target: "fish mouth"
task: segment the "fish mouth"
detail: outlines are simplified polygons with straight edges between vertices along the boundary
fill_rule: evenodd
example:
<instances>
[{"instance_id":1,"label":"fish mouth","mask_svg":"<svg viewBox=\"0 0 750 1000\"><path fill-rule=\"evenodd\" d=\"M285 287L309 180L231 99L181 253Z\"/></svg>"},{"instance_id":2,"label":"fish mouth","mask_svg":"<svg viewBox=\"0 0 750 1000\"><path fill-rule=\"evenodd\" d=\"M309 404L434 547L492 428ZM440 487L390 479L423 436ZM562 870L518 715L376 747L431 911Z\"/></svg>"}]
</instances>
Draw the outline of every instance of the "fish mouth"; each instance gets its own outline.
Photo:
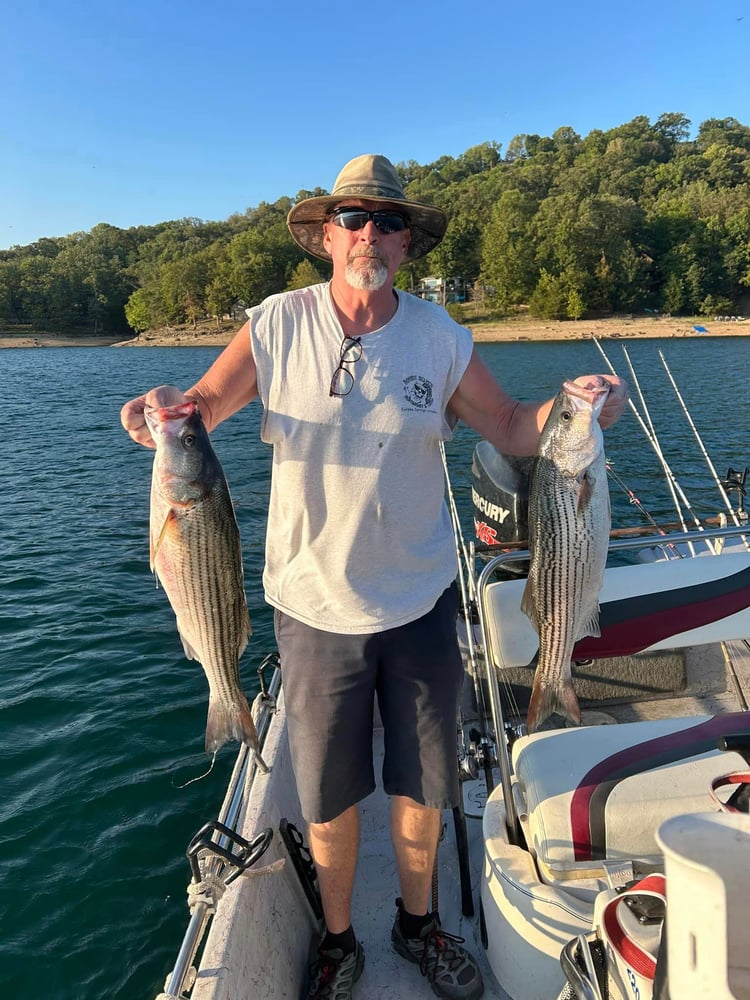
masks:
<instances>
[{"instance_id":1,"label":"fish mouth","mask_svg":"<svg viewBox=\"0 0 750 1000\"><path fill-rule=\"evenodd\" d=\"M155 407L145 406L144 411L144 416L151 431L169 431L169 422L176 421L182 422L198 412L197 404L193 399L184 403L161 407Z\"/></svg>"},{"instance_id":2,"label":"fish mouth","mask_svg":"<svg viewBox=\"0 0 750 1000\"><path fill-rule=\"evenodd\" d=\"M605 401L610 391L610 384L602 379L598 379L599 385L593 384L594 378L588 386L583 386L572 381L565 381L563 385L563 389L566 394L583 400L593 406L601 407Z\"/></svg>"}]
</instances>

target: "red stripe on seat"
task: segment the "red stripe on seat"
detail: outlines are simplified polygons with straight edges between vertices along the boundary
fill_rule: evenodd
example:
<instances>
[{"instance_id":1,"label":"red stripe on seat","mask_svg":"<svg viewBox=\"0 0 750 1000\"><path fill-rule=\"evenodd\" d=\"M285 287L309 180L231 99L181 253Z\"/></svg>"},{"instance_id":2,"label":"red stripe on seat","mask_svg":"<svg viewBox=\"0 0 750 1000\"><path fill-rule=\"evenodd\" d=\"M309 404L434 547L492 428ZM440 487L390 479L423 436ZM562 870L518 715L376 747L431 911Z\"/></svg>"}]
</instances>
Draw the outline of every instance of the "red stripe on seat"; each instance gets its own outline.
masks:
<instances>
[{"instance_id":1,"label":"red stripe on seat","mask_svg":"<svg viewBox=\"0 0 750 1000\"><path fill-rule=\"evenodd\" d=\"M579 641L574 648L572 659L577 660L602 658L636 653L674 635L719 621L750 606L750 568L728 577L724 577L684 590L669 590L602 604L600 625L601 637L586 637ZM631 604L634 612L632 616L623 616L622 611Z\"/></svg>"},{"instance_id":2,"label":"red stripe on seat","mask_svg":"<svg viewBox=\"0 0 750 1000\"><path fill-rule=\"evenodd\" d=\"M580 780L571 797L570 815L572 842L575 861L583 861L606 857L606 833L604 814L607 799L619 782L638 773L714 750L718 736L736 732L738 728L747 728L750 723L750 713L741 712L712 717L703 722L625 748L597 762Z\"/></svg>"}]
</instances>

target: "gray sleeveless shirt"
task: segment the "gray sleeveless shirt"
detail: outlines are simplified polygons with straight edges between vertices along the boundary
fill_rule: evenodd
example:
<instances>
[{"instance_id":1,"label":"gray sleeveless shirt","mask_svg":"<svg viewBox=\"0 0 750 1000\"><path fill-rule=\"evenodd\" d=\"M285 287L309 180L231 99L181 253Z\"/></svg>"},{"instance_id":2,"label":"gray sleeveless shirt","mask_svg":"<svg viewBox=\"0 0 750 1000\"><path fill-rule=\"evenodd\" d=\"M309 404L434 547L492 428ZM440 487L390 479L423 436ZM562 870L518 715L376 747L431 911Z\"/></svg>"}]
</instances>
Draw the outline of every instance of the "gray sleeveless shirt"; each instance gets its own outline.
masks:
<instances>
[{"instance_id":1,"label":"gray sleeveless shirt","mask_svg":"<svg viewBox=\"0 0 750 1000\"><path fill-rule=\"evenodd\" d=\"M353 391L344 397L330 397L329 387L344 336L326 283L273 296L248 312L259 394L264 408L261 439L274 447L263 583L268 603L297 619L320 630L351 634L381 631L414 620L428 611L455 577L457 566L449 514L445 503L443 468L438 444L453 435L445 409L470 360L473 345L470 332L452 321L441 308L400 291L397 313L383 328L362 336L362 359L348 366L354 375Z\"/></svg>"}]
</instances>

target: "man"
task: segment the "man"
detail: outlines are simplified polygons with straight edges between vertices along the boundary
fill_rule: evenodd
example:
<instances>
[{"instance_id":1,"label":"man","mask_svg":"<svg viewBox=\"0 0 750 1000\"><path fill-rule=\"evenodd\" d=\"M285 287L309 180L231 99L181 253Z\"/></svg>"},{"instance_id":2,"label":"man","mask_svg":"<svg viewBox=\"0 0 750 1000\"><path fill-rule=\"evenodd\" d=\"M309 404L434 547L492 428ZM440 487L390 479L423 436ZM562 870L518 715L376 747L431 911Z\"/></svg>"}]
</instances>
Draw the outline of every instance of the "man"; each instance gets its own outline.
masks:
<instances>
[{"instance_id":1,"label":"man","mask_svg":"<svg viewBox=\"0 0 750 1000\"><path fill-rule=\"evenodd\" d=\"M352 930L350 909L359 839L358 802L373 791L372 712L376 692L385 733L384 789L392 798L391 828L401 889L392 936L394 950L421 968L439 997L473 1000L483 994L482 976L472 956L427 913L442 809L458 804L455 728L462 669L456 638L455 551L447 512L439 447L459 418L504 452L532 455L551 404L518 403L503 391L474 351L470 332L454 323L440 307L394 290L393 278L402 262L419 258L439 243L448 223L441 210L407 201L394 166L382 156L364 155L351 160L338 175L331 195L308 199L291 208L287 222L294 238L306 251L334 264L331 282L271 297L248 312L249 320L188 396L196 400L208 431L259 395L264 407L261 437L274 447L264 578L265 597L274 608L293 764L321 892L326 928L312 972L308 998L348 998L364 966L364 953ZM161 387L125 405L122 424L138 443L154 446L143 417L144 406L180 402L186 397L173 387ZM616 376L586 376L580 382L607 380L612 386L600 420L606 427L622 414L628 391Z\"/></svg>"}]
</instances>

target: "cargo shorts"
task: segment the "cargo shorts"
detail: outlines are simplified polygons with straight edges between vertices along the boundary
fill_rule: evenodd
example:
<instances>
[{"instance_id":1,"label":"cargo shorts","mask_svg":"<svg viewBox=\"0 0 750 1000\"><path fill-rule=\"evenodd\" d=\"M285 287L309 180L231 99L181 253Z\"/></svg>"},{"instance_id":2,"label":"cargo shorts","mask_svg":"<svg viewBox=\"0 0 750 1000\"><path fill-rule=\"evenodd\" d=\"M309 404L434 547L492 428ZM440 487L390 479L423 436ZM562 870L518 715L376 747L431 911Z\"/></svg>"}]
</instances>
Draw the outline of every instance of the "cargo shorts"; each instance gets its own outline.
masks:
<instances>
[{"instance_id":1,"label":"cargo shorts","mask_svg":"<svg viewBox=\"0 0 750 1000\"><path fill-rule=\"evenodd\" d=\"M441 809L457 805L459 793L456 747L457 710L463 676L463 664L456 637L457 591L455 583L443 593L431 611L415 621L388 630L362 635L345 635L314 629L276 609L275 628L280 658L291 755L303 817L310 823L329 822L374 791L373 728L375 696L384 728L385 753L382 776L384 791L390 795L406 796L423 805Z\"/></svg>"}]
</instances>

